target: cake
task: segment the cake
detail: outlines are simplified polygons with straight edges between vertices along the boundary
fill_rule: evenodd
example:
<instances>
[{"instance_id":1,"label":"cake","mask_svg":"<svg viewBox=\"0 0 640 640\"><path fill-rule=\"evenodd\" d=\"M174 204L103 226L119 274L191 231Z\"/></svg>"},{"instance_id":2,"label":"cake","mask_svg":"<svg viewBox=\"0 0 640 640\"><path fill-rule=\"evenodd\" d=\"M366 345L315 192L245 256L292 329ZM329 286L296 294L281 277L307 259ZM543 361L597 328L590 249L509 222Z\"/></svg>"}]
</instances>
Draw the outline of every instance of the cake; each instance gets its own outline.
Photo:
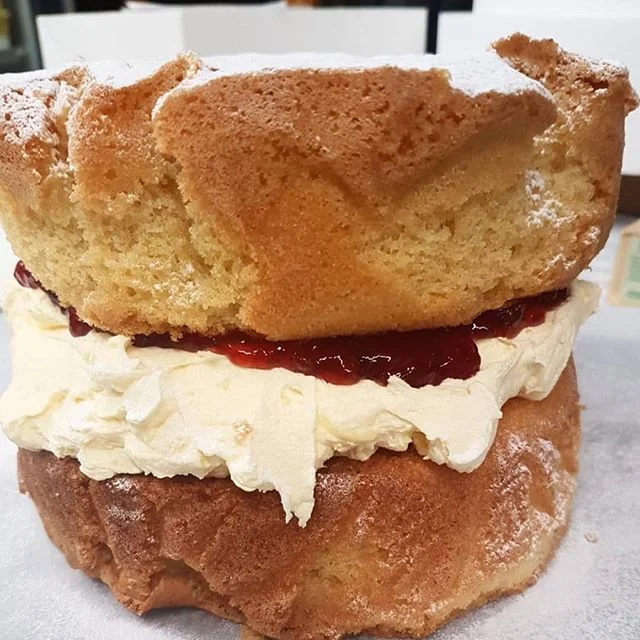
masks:
<instances>
[{"instance_id":1,"label":"cake","mask_svg":"<svg viewBox=\"0 0 640 640\"><path fill-rule=\"evenodd\" d=\"M71 565L106 583L119 601L139 615L158 607L194 606L240 622L268 638L333 639L357 633L421 637L472 607L531 584L546 565L567 527L578 466L580 406L571 350L578 328L597 307L598 287L576 278L605 243L615 215L626 116L638 103L623 66L566 53L553 42L515 34L475 57L418 56L375 59L311 54L206 58L185 53L170 61L80 64L60 71L2 77L0 84L0 220L20 261L1 301L12 328L13 378L0 401L0 423L18 448L19 484L36 505L47 533Z\"/></svg>"}]
</instances>

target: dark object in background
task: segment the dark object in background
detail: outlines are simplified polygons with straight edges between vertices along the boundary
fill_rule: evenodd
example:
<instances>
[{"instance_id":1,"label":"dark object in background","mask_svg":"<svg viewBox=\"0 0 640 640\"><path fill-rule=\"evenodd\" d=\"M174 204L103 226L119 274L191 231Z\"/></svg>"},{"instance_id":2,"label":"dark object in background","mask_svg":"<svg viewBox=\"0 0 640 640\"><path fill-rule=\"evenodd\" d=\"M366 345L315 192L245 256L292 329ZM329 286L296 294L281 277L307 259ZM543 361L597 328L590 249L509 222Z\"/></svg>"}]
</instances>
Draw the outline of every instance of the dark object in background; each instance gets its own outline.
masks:
<instances>
[{"instance_id":1,"label":"dark object in background","mask_svg":"<svg viewBox=\"0 0 640 640\"><path fill-rule=\"evenodd\" d=\"M118 10L124 6L125 2L124 0L74 0L73 4L76 12L101 11L109 11Z\"/></svg>"},{"instance_id":2,"label":"dark object in background","mask_svg":"<svg viewBox=\"0 0 640 640\"><path fill-rule=\"evenodd\" d=\"M118 10L124 6L126 0L31 0L31 5L35 15L46 14L54 14L75 11L79 12L94 11L101 11Z\"/></svg>"},{"instance_id":3,"label":"dark object in background","mask_svg":"<svg viewBox=\"0 0 640 640\"><path fill-rule=\"evenodd\" d=\"M36 31L35 20L31 5L28 0L3 0L2 5L6 9L9 20L9 32L10 48L0 50L0 73L13 72L20 72L39 68L41 64L39 48Z\"/></svg>"},{"instance_id":4,"label":"dark object in background","mask_svg":"<svg viewBox=\"0 0 640 640\"><path fill-rule=\"evenodd\" d=\"M371 7L380 6L398 6L421 7L427 6L434 4L428 0L351 0L308 0L303 4L313 4L319 6L348 6L352 7L357 6ZM468 11L472 9L473 0L440 0L440 10L451 11Z\"/></svg>"},{"instance_id":5,"label":"dark object in background","mask_svg":"<svg viewBox=\"0 0 640 640\"><path fill-rule=\"evenodd\" d=\"M436 53L437 46L438 19L440 11L468 11L472 9L473 0L354 0L286 0L291 4L303 4L330 7L346 6L351 7L365 6L372 7L390 6L399 7L424 7L429 9L426 39L426 53Z\"/></svg>"},{"instance_id":6,"label":"dark object in background","mask_svg":"<svg viewBox=\"0 0 640 640\"><path fill-rule=\"evenodd\" d=\"M35 14L62 13L71 10L80 11L78 12L117 10L124 6L126 0L30 0ZM348 6L352 7L359 6L367 7L378 6L427 6L433 3L427 0L314 0L290 0L288 4L294 4L324 6ZM158 4L171 4L175 5L188 4L216 4L221 3L238 4L267 2L268 0L152 0ZM474 0L440 0L440 10L471 10Z\"/></svg>"},{"instance_id":7,"label":"dark object in background","mask_svg":"<svg viewBox=\"0 0 640 640\"><path fill-rule=\"evenodd\" d=\"M630 215L640 216L640 176L624 175L621 180L620 194L618 208L619 213Z\"/></svg>"},{"instance_id":8,"label":"dark object in background","mask_svg":"<svg viewBox=\"0 0 640 640\"><path fill-rule=\"evenodd\" d=\"M153 0L153 2L158 4L179 5L208 4L259 4L264 2L268 2L273 0L204 0Z\"/></svg>"},{"instance_id":9,"label":"dark object in background","mask_svg":"<svg viewBox=\"0 0 640 640\"><path fill-rule=\"evenodd\" d=\"M62 13L66 10L64 0L31 0L31 5L34 15Z\"/></svg>"}]
</instances>

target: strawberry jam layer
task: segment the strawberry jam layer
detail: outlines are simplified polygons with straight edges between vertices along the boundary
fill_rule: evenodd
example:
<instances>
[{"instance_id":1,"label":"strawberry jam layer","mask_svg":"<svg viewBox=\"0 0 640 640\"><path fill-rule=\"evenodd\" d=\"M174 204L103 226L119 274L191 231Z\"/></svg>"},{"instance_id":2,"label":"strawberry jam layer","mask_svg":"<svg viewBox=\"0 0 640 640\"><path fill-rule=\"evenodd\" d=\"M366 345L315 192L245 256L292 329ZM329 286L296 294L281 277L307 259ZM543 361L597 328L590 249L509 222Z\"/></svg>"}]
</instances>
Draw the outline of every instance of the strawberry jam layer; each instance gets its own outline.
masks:
<instances>
[{"instance_id":1,"label":"strawberry jam layer","mask_svg":"<svg viewBox=\"0 0 640 640\"><path fill-rule=\"evenodd\" d=\"M132 340L135 347L177 348L190 351L208 350L224 355L237 366L261 369L283 368L296 372L314 376L334 384L352 384L367 378L385 386L391 376L398 376L411 386L418 388L427 385L437 385L447 378L464 379L472 377L480 369L480 358L475 340L496 337L513 338L524 328L543 324L547 312L567 300L568 290L562 289L532 297L517 299L498 309L485 312L468 325L402 332L391 332L358 336L343 336L315 339L272 342L259 336L236 332L211 337L187 333L175 341L167 334L138 335ZM23 264L19 262L14 273L16 280L23 286L45 290L54 303L60 307L57 295L44 289ZM85 335L93 328L78 318L75 309L59 307L68 315L70 333L75 336Z\"/></svg>"}]
</instances>

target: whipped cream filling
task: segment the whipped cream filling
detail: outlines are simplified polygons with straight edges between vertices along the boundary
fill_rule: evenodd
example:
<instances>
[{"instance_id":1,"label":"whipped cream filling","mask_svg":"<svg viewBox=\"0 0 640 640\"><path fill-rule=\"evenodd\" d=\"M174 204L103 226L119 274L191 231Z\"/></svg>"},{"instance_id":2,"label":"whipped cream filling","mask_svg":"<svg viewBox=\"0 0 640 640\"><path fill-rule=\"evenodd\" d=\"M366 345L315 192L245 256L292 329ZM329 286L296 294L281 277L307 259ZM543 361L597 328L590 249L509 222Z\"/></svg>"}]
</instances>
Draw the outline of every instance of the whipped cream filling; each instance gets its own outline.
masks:
<instances>
[{"instance_id":1,"label":"whipped cream filling","mask_svg":"<svg viewBox=\"0 0 640 640\"><path fill-rule=\"evenodd\" d=\"M380 447L403 452L412 442L424 458L466 473L481 465L493 443L503 403L516 396L538 401L550 393L568 361L578 327L597 307L599 288L591 283L576 281L566 302L547 314L544 324L523 329L515 338L492 338L477 341L481 359L480 370L467 380L448 379L437 386L413 388L394 376L385 387L367 379L346 387L283 369L262 370L239 367L220 354L132 346L130 338L93 331L76 339L69 334L67 319L42 291L10 285L2 303L12 327L13 378L0 401L0 421L8 437L20 447L78 458L83 473L99 481L120 473L148 473L160 478L181 475L228 477L242 490L278 491L288 521L293 514L304 527L313 509L316 470L335 454L365 461Z\"/></svg>"}]
</instances>

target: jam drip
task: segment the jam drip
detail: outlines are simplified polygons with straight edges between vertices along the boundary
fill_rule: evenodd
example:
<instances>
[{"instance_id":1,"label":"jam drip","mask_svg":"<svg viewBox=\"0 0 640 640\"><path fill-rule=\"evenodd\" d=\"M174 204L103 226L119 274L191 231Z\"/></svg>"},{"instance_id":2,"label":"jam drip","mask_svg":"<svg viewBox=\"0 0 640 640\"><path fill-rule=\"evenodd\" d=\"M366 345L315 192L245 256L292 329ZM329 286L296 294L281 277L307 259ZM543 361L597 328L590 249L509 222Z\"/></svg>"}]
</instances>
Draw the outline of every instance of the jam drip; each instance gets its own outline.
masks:
<instances>
[{"instance_id":1,"label":"jam drip","mask_svg":"<svg viewBox=\"0 0 640 640\"><path fill-rule=\"evenodd\" d=\"M136 336L133 343L137 346L177 347L193 351L208 349L226 356L237 366L265 369L280 367L296 372L314 376L335 384L352 384L367 378L385 386L391 376L398 376L411 386L417 388L427 385L437 385L447 378L467 379L479 371L480 357L475 340L494 337L515 337L523 328L543 324L547 312L567 299L567 290L563 289L528 298L519 299L500 309L484 312L470 324L455 327L364 335L274 342L244 333L230 333L213 337L189 334L174 342L166 335Z\"/></svg>"},{"instance_id":2,"label":"jam drip","mask_svg":"<svg viewBox=\"0 0 640 640\"><path fill-rule=\"evenodd\" d=\"M260 369L284 368L292 371L317 377L331 383L347 385L367 378L385 386L391 376L398 376L411 386L417 388L427 385L437 385L447 378L467 379L479 371L480 357L475 340L494 337L514 337L524 328L543 324L547 311L555 308L567 299L568 291L563 289L532 297L517 299L499 309L484 312L468 325L453 327L357 336L344 336L314 339L273 342L251 334L234 332L212 337L187 333L175 341L167 334L136 335L132 343L138 347L178 348L189 351L209 350L226 356L230 361L239 366ZM61 307L69 317L71 334L75 336L85 335L92 328L79 319L74 309ZM43 288L20 261L15 270L16 280L24 287ZM55 304L61 306L56 295L44 289Z\"/></svg>"},{"instance_id":3,"label":"jam drip","mask_svg":"<svg viewBox=\"0 0 640 640\"><path fill-rule=\"evenodd\" d=\"M41 284L26 267L22 261L18 261L14 271L14 277L19 284L24 287L34 289L40 289L46 293L54 305L60 308L62 312L66 315L69 321L69 331L73 337L81 337L86 335L93 329L92 326L80 319L74 307L65 307L61 305L56 294L45 288Z\"/></svg>"}]
</instances>

